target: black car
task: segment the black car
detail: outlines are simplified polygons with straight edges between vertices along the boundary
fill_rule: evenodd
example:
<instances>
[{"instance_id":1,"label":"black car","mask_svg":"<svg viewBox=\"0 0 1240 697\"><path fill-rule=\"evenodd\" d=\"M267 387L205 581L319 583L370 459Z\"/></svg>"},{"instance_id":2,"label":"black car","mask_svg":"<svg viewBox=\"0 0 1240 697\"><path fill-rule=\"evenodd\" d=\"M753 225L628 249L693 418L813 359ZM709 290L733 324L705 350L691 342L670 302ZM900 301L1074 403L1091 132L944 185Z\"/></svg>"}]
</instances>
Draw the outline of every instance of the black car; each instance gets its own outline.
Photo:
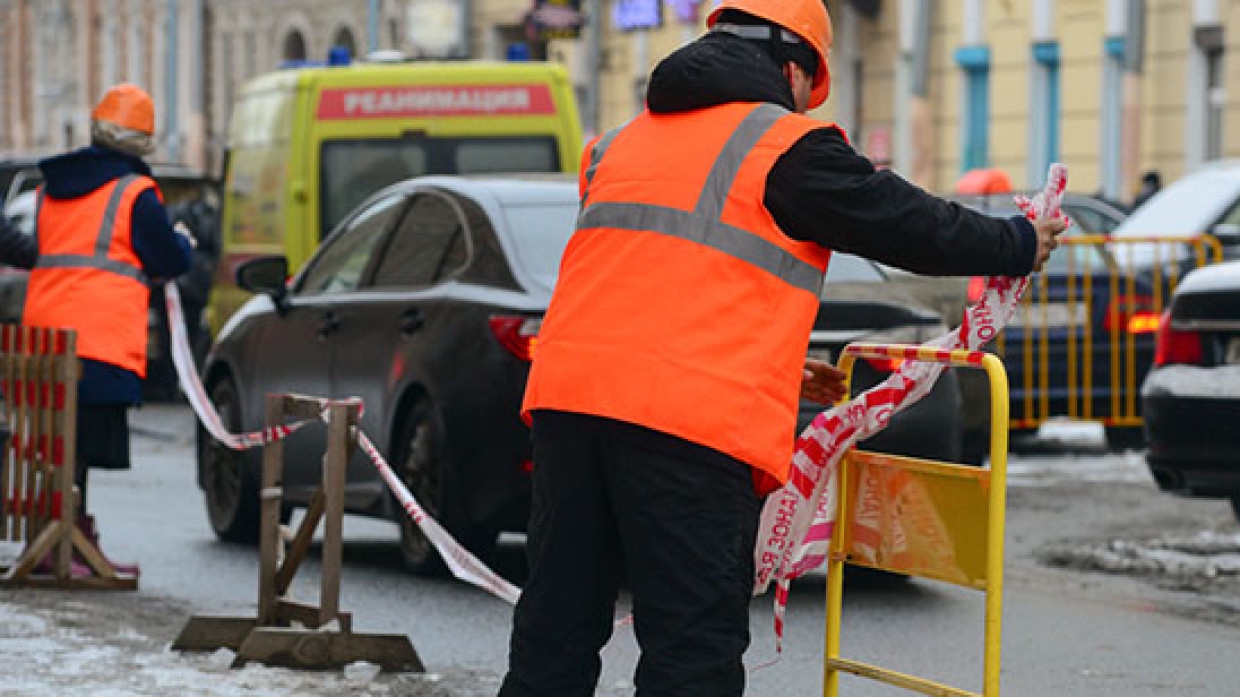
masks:
<instances>
[{"instance_id":1,"label":"black car","mask_svg":"<svg viewBox=\"0 0 1240 697\"><path fill-rule=\"evenodd\" d=\"M396 184L377 194L348 216L287 287L283 257L263 257L241 266L237 281L257 294L226 324L206 361L203 383L232 432L261 428L266 394L291 392L322 396L359 396L365 403L362 426L418 499L457 539L476 552L486 552L501 531L523 531L529 509L531 458L529 431L518 416L531 354L579 208L577 185L569 181L427 177ZM835 260L810 351L834 359L846 341L920 341L945 330L935 313L906 307L883 288L882 278L868 262L860 262L868 274L853 298L847 295L849 264L844 257ZM259 453L229 451L199 432L198 471L212 528L220 539L245 541L257 535ZM872 446L929 458L950 458L958 452L958 391L950 377L919 407L901 418ZM402 559L414 570L438 569L437 555L388 492L374 467L359 452L348 465L346 510L399 521ZM306 507L318 482L325 439L321 425L295 433L285 445L285 501L291 507ZM866 365L857 374L858 388L881 379L887 367ZM802 424L822 407L804 406Z\"/></svg>"},{"instance_id":2,"label":"black car","mask_svg":"<svg viewBox=\"0 0 1240 697\"><path fill-rule=\"evenodd\" d=\"M472 180L431 176L401 183L379 192L346 217L285 290L283 257L258 258L240 267L237 281L258 293L224 325L204 365L204 385L232 431L261 428L266 394L291 392L322 396L358 396L365 402L362 427L417 498L459 541L477 552L487 551L502 530L524 530L528 510L531 456L528 430L518 416L532 349L578 209L577 185L568 181ZM257 532L259 452L229 452L200 431L198 469L212 529L223 540L252 540ZM438 556L386 489L374 466L357 452L348 465L345 501L348 511L399 521L402 554L408 567L425 571L437 568ZM325 435L320 425L299 431L285 444L285 501L292 506L306 506L317 483ZM260 271L269 274L270 283L253 283Z\"/></svg>"},{"instance_id":3,"label":"black car","mask_svg":"<svg viewBox=\"0 0 1240 697\"><path fill-rule=\"evenodd\" d=\"M1240 519L1240 328L1240 262L1231 262L1198 269L1186 275L1176 290L1158 336L1155 366L1144 382L1141 393L1148 442L1147 463L1154 478L1161 490L1194 497L1228 498Z\"/></svg>"}]
</instances>

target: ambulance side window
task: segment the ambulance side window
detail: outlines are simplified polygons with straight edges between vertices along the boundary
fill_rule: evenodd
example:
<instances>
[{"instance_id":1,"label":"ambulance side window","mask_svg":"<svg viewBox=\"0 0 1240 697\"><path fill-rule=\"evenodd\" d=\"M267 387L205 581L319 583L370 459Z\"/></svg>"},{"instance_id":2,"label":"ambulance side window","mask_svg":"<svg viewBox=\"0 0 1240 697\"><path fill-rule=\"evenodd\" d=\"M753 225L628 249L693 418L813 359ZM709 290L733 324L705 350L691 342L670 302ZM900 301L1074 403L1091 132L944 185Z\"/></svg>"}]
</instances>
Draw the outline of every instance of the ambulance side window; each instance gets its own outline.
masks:
<instances>
[{"instance_id":1,"label":"ambulance side window","mask_svg":"<svg viewBox=\"0 0 1240 697\"><path fill-rule=\"evenodd\" d=\"M321 234L326 235L359 204L388 185L430 172L431 166L426 144L423 140L342 140L325 142L322 149L321 204L322 225Z\"/></svg>"}]
</instances>

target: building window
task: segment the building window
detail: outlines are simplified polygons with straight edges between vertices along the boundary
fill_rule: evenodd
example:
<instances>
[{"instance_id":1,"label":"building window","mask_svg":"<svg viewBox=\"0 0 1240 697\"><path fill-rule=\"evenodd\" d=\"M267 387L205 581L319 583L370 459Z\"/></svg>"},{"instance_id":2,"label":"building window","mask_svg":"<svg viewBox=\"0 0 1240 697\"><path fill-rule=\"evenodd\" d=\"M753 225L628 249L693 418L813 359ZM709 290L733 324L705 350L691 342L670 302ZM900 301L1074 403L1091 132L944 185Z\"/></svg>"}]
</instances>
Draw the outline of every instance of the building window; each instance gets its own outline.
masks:
<instances>
[{"instance_id":1,"label":"building window","mask_svg":"<svg viewBox=\"0 0 1240 697\"><path fill-rule=\"evenodd\" d=\"M294 30L288 33L284 39L282 55L283 59L287 61L299 61L306 60L307 56L307 50L305 40L300 31Z\"/></svg>"},{"instance_id":2,"label":"building window","mask_svg":"<svg viewBox=\"0 0 1240 697\"><path fill-rule=\"evenodd\" d=\"M963 72L964 83L961 164L960 169L962 173L974 169L987 167L989 163L989 94L990 52L988 46L966 46L956 50L955 59Z\"/></svg>"},{"instance_id":3,"label":"building window","mask_svg":"<svg viewBox=\"0 0 1240 697\"><path fill-rule=\"evenodd\" d=\"M350 57L357 57L357 51L356 44L353 32L347 27L340 27L337 31L333 40L332 47L342 47L347 50Z\"/></svg>"},{"instance_id":4,"label":"building window","mask_svg":"<svg viewBox=\"0 0 1240 697\"><path fill-rule=\"evenodd\" d=\"M492 59L505 60L512 58L524 60L547 60L547 46L546 42L539 40L536 34L529 31L529 26L524 25L500 25L496 27L495 34L496 43L493 47Z\"/></svg>"},{"instance_id":5,"label":"building window","mask_svg":"<svg viewBox=\"0 0 1240 697\"><path fill-rule=\"evenodd\" d=\"M1045 178L1049 165L1059 159L1060 84L1060 54L1058 41L1045 41L1033 43L1033 59L1030 113L1030 143L1028 180L1031 186L1039 186Z\"/></svg>"},{"instance_id":6,"label":"building window","mask_svg":"<svg viewBox=\"0 0 1240 697\"><path fill-rule=\"evenodd\" d=\"M389 21L389 36L391 43L391 48L398 50L402 50L404 43L403 39L404 37L399 19L391 18Z\"/></svg>"}]
</instances>

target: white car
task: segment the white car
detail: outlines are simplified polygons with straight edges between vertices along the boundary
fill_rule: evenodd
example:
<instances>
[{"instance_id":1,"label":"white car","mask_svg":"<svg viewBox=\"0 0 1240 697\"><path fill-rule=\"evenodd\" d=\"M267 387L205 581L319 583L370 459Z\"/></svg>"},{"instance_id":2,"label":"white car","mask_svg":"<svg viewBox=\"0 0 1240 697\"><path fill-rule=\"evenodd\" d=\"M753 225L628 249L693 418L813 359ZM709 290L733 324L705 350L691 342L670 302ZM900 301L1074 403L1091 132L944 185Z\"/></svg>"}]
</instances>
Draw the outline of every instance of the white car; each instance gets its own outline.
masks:
<instances>
[{"instance_id":1,"label":"white car","mask_svg":"<svg viewBox=\"0 0 1240 697\"><path fill-rule=\"evenodd\" d=\"M1223 246L1224 257L1228 259L1240 257L1240 160L1221 160L1210 163L1164 188L1126 218L1111 234L1115 237L1190 237L1205 233L1214 234ZM1118 245L1117 256L1127 262L1123 248L1132 248L1131 262L1138 266L1146 266L1152 259L1156 249L1149 245Z\"/></svg>"}]
</instances>

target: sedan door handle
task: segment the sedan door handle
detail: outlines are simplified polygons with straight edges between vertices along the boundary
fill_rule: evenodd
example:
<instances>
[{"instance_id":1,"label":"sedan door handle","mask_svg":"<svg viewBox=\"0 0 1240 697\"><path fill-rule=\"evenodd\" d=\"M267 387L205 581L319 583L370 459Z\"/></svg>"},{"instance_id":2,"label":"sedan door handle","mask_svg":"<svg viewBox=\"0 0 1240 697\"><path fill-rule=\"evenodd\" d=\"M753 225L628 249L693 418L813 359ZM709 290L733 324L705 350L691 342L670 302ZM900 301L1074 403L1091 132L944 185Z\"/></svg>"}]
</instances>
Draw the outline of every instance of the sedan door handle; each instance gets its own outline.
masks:
<instances>
[{"instance_id":1,"label":"sedan door handle","mask_svg":"<svg viewBox=\"0 0 1240 697\"><path fill-rule=\"evenodd\" d=\"M339 329L341 323L339 317L333 312L329 311L320 317L317 327L317 335L320 340L324 340Z\"/></svg>"},{"instance_id":2,"label":"sedan door handle","mask_svg":"<svg viewBox=\"0 0 1240 697\"><path fill-rule=\"evenodd\" d=\"M401 315L398 325L399 331L403 334L411 334L417 331L423 327L425 322L421 310L414 308L407 311Z\"/></svg>"}]
</instances>

